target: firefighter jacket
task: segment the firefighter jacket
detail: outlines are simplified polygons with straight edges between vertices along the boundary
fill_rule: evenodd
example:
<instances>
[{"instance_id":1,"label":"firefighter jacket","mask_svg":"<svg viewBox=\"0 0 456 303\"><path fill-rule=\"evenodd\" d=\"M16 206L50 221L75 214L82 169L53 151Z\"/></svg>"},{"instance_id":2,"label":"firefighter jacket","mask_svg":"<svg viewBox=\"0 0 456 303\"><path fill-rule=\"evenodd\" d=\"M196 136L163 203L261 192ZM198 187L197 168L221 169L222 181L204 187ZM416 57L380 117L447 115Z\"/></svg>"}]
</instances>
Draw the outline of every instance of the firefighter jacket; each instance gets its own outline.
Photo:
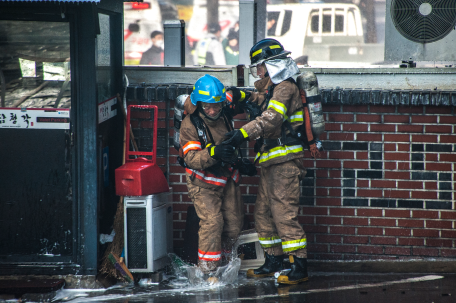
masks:
<instances>
[{"instance_id":1,"label":"firefighter jacket","mask_svg":"<svg viewBox=\"0 0 456 303\"><path fill-rule=\"evenodd\" d=\"M268 76L254 83L256 91L250 96L249 101L256 103L264 110L260 116L243 126L240 131L247 134L250 140L257 139L261 137L265 139L279 139L282 135L282 125L285 120L289 121L294 130L304 123L303 112L303 104L300 97L299 89L295 83L288 81L284 81L274 86L272 96L267 103L267 91L274 85ZM281 163L295 159L304 157L304 147L301 144L297 145L279 145L266 151L264 144L255 159L259 159L259 165L265 167L275 164Z\"/></svg>"},{"instance_id":2,"label":"firefighter jacket","mask_svg":"<svg viewBox=\"0 0 456 303\"><path fill-rule=\"evenodd\" d=\"M222 162L211 157L206 146L202 145L211 143L215 145L221 144L225 139L225 135L228 131L224 118L222 116L215 121L208 120L201 113L195 112L202 118L209 130L215 142L210 142L210 138L207 134L207 142L200 142L198 131L188 115L183 119L180 131L180 137L181 155L188 167L186 168L187 178L191 178L193 185L199 186L210 189L222 189L226 184L228 179L232 178L237 185L240 178L240 174L238 170L233 170L230 166L222 164Z\"/></svg>"}]
</instances>

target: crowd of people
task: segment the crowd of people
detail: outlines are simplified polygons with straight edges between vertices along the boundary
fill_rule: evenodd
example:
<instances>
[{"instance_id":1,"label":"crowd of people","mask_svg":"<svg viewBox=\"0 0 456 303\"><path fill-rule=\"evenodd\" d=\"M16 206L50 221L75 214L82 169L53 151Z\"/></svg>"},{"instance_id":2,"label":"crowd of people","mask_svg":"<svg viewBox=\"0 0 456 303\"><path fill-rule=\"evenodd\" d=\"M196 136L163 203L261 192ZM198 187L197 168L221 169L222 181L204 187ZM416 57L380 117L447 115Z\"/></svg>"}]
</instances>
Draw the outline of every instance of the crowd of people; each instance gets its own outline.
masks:
<instances>
[{"instance_id":1,"label":"crowd of people","mask_svg":"<svg viewBox=\"0 0 456 303\"><path fill-rule=\"evenodd\" d=\"M218 23L210 24L207 27L207 33L205 37L197 42L193 45L187 45L186 51L191 52L191 56L186 56L186 65L238 65L239 49L239 23L238 21L232 29L231 27L228 34L226 37L222 37L222 29ZM148 50L144 52L140 61L140 65L164 65L164 36L162 31L154 31L150 34L152 45ZM188 62L190 60L193 62Z\"/></svg>"}]
</instances>

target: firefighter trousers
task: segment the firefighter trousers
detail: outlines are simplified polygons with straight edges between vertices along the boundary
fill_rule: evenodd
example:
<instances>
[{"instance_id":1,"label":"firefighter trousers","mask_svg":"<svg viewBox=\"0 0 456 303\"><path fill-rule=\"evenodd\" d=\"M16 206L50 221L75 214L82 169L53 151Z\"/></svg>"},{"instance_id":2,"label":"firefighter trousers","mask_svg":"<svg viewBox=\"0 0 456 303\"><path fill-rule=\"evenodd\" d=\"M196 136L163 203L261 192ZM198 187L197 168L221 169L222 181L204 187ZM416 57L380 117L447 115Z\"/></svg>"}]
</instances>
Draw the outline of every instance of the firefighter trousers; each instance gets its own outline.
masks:
<instances>
[{"instance_id":1,"label":"firefighter trousers","mask_svg":"<svg viewBox=\"0 0 456 303\"><path fill-rule=\"evenodd\" d=\"M239 186L238 187L230 177L224 187L214 188L210 189L194 185L188 179L189 191L189 195L193 202L198 216L200 220L198 251L198 265L204 274L216 269L219 265L223 254L230 255L232 248L236 241L242 229L244 220L244 206Z\"/></svg>"},{"instance_id":2,"label":"firefighter trousers","mask_svg":"<svg viewBox=\"0 0 456 303\"><path fill-rule=\"evenodd\" d=\"M306 172L303 167L301 159L297 159L265 167L262 167L260 176L259 189L254 211L255 227L259 237L260 243L267 254L274 255L290 254L302 258L307 258L306 235L297 218L299 208L300 186L300 179L304 177Z\"/></svg>"}]
</instances>

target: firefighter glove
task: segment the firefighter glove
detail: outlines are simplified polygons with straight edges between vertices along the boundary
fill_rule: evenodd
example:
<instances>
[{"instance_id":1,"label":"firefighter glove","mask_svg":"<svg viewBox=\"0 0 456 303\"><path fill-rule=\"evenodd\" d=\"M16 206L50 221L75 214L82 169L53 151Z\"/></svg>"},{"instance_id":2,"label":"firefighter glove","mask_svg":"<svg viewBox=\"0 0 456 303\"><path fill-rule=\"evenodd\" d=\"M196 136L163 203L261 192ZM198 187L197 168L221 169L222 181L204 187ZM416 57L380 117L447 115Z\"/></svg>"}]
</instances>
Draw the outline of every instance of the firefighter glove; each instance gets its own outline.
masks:
<instances>
[{"instance_id":1,"label":"firefighter glove","mask_svg":"<svg viewBox=\"0 0 456 303\"><path fill-rule=\"evenodd\" d=\"M238 130L231 131L225 134L225 136L228 138L222 143L225 144L230 145L236 148L240 147L240 146L244 141L248 140L248 135L242 128Z\"/></svg>"},{"instance_id":2,"label":"firefighter glove","mask_svg":"<svg viewBox=\"0 0 456 303\"><path fill-rule=\"evenodd\" d=\"M235 147L234 147L230 145L222 144L220 145L211 145L208 149L209 153L211 157L217 160L220 160L227 161L232 159L235 153Z\"/></svg>"},{"instance_id":3,"label":"firefighter glove","mask_svg":"<svg viewBox=\"0 0 456 303\"><path fill-rule=\"evenodd\" d=\"M232 91L233 97L233 102L238 103L236 102L240 102L241 105L243 101L247 101L250 97L251 96L251 92L246 91L246 92L243 91L234 86L226 88L226 91Z\"/></svg>"}]
</instances>

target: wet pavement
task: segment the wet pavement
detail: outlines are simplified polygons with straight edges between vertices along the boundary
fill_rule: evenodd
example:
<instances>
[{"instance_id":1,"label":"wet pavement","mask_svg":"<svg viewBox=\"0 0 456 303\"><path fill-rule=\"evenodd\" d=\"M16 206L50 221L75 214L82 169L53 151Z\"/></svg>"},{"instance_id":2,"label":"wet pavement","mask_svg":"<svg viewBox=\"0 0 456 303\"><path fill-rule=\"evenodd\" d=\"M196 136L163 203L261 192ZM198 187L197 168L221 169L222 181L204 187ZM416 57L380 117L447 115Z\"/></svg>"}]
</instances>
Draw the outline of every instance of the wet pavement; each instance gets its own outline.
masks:
<instances>
[{"instance_id":1,"label":"wet pavement","mask_svg":"<svg viewBox=\"0 0 456 303\"><path fill-rule=\"evenodd\" d=\"M286 286L278 285L274 278L252 279L246 278L245 272L240 272L237 281L230 285L221 285L178 288L174 288L165 282L145 287L131 284L118 284L108 289L98 290L59 290L50 301L57 302L101 302L124 303L143 302L152 303L171 302L175 303L182 302L324 302L345 302L349 303L360 302L399 302L403 303L440 302L456 302L456 274L423 274L325 273L319 272L309 273L309 281L298 285Z\"/></svg>"}]
</instances>

